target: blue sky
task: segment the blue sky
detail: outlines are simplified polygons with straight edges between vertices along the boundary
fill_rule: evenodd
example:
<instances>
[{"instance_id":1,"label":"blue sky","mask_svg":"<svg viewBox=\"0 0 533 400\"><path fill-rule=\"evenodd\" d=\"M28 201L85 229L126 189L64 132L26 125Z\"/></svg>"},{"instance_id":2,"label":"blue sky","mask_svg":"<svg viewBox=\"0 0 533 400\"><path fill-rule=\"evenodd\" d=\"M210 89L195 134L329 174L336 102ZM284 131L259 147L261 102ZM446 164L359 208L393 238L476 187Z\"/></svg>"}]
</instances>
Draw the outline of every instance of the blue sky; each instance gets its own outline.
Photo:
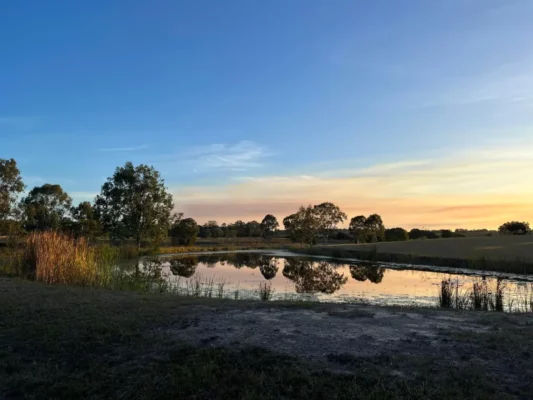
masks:
<instances>
[{"instance_id":1,"label":"blue sky","mask_svg":"<svg viewBox=\"0 0 533 400\"><path fill-rule=\"evenodd\" d=\"M3 1L0 14L0 158L16 158L29 187L47 182L60 184L77 200L91 199L115 167L129 161L152 164L163 173L180 209L201 221L207 219L259 218L269 211L281 218L300 204L334 200L352 213L381 212L390 223L467 226L495 225L497 218L533 216L531 170L533 151L533 2L528 0L354 1L297 0L159 1L99 1L83 2ZM462 212L441 212L449 206L458 207ZM484 212L471 218L473 208ZM403 209L399 201L414 205Z\"/></svg>"}]
</instances>

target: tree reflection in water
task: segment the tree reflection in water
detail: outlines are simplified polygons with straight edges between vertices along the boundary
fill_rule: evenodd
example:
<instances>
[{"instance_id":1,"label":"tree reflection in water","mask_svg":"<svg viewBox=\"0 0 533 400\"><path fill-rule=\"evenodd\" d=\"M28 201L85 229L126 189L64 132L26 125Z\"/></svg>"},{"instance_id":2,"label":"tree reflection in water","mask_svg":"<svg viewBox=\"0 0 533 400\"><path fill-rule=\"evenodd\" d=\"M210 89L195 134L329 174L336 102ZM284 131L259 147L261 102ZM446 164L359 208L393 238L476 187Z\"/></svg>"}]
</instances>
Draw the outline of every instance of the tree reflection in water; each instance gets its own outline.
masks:
<instances>
[{"instance_id":1,"label":"tree reflection in water","mask_svg":"<svg viewBox=\"0 0 533 400\"><path fill-rule=\"evenodd\" d=\"M285 262L285 266L283 270L283 275L295 283L295 288L297 293L318 293L332 294L337 291L347 282L348 278L343 275L336 272L336 265L332 263L324 261L315 262L293 258L288 258Z\"/></svg>"},{"instance_id":2,"label":"tree reflection in water","mask_svg":"<svg viewBox=\"0 0 533 400\"><path fill-rule=\"evenodd\" d=\"M380 283L383 279L385 271L383 268L368 264L363 264L359 265L350 265L350 272L353 279L363 282L367 280L371 282L376 284Z\"/></svg>"},{"instance_id":3,"label":"tree reflection in water","mask_svg":"<svg viewBox=\"0 0 533 400\"><path fill-rule=\"evenodd\" d=\"M175 275L187 278L190 278L195 273L198 262L198 258L193 256L189 257L182 257L169 260L170 267L170 271Z\"/></svg>"},{"instance_id":4,"label":"tree reflection in water","mask_svg":"<svg viewBox=\"0 0 533 400\"><path fill-rule=\"evenodd\" d=\"M261 273L265 279L269 280L273 279L276 275L279 269L278 264L278 259L274 257L271 257L265 256L262 261L263 261L259 268Z\"/></svg>"}]
</instances>

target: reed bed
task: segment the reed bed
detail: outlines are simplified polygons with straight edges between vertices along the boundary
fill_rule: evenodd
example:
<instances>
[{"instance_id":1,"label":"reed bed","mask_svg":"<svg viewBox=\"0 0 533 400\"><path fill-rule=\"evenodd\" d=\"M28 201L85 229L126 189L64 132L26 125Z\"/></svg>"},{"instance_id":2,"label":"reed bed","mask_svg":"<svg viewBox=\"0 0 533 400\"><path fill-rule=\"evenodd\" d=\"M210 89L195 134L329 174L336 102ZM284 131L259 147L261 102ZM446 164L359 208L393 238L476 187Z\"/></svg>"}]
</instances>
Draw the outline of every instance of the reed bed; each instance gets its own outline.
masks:
<instances>
[{"instance_id":1,"label":"reed bed","mask_svg":"<svg viewBox=\"0 0 533 400\"><path fill-rule=\"evenodd\" d=\"M489 285L487 281L483 279L473 283L470 289L463 287L458 278L455 279L449 278L442 281L439 289L438 304L441 308L451 308L461 310L499 311L504 311L504 297L506 290L505 282L501 279L497 279L495 285Z\"/></svg>"},{"instance_id":2,"label":"reed bed","mask_svg":"<svg viewBox=\"0 0 533 400\"><path fill-rule=\"evenodd\" d=\"M82 238L76 239L57 232L45 232L43 233L34 233L28 236L24 247L19 258L20 271L23 276L50 284L71 284L85 286L108 286L111 278L111 270L115 257L114 253L97 247L90 247L86 239Z\"/></svg>"}]
</instances>

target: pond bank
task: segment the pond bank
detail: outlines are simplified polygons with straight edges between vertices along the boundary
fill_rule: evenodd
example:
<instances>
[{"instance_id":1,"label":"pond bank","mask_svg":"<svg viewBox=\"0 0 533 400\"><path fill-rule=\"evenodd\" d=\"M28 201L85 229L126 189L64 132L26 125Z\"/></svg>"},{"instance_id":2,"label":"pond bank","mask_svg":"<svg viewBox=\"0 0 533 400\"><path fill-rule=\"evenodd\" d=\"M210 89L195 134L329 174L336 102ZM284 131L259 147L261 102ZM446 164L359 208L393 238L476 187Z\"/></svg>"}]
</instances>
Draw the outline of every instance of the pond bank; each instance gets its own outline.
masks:
<instances>
[{"instance_id":1,"label":"pond bank","mask_svg":"<svg viewBox=\"0 0 533 400\"><path fill-rule=\"evenodd\" d=\"M0 350L0 398L16 398L29 394L37 398L112 398L118 396L128 398L265 398L390 398L450 399L455 398L527 398L533 389L533 318L531 314L514 315L371 306L300 303L232 301L183 298L173 296L89 289L64 286L52 286L12 279L0 279L0 342L4 345Z\"/></svg>"},{"instance_id":2,"label":"pond bank","mask_svg":"<svg viewBox=\"0 0 533 400\"><path fill-rule=\"evenodd\" d=\"M412 265L432 266L449 268L453 268L461 270L476 270L483 271L500 272L525 275L529 274L533 274L533 262L529 260L523 260L519 259L513 260L508 259L472 258L457 258L421 255L398 253L391 253L379 252L374 248L370 250L357 248L359 246L353 245L341 245L337 246L317 246L309 248L290 249L296 253L317 256L324 256L339 259L357 259L365 261Z\"/></svg>"}]
</instances>

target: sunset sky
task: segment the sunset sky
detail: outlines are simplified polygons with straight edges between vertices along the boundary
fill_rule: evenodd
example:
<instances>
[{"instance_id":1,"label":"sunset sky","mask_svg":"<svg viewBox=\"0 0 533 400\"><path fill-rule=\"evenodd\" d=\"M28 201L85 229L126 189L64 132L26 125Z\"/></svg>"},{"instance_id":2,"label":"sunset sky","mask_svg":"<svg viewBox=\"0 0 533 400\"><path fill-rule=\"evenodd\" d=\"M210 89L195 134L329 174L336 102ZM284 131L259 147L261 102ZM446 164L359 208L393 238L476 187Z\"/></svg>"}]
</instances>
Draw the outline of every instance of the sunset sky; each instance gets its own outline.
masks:
<instances>
[{"instance_id":1,"label":"sunset sky","mask_svg":"<svg viewBox=\"0 0 533 400\"><path fill-rule=\"evenodd\" d=\"M28 188L46 183L60 183L76 201L92 200L115 167L129 161L154 165L162 174L175 199L177 209L201 222L261 219L268 212L282 219L302 205L333 201L349 215L380 213L387 227L468 228L493 228L510 219L533 220L533 0L423 0L401 1L313 0L141 1L131 0L76 2L6 0L0 7L0 158L16 158Z\"/></svg>"}]
</instances>

